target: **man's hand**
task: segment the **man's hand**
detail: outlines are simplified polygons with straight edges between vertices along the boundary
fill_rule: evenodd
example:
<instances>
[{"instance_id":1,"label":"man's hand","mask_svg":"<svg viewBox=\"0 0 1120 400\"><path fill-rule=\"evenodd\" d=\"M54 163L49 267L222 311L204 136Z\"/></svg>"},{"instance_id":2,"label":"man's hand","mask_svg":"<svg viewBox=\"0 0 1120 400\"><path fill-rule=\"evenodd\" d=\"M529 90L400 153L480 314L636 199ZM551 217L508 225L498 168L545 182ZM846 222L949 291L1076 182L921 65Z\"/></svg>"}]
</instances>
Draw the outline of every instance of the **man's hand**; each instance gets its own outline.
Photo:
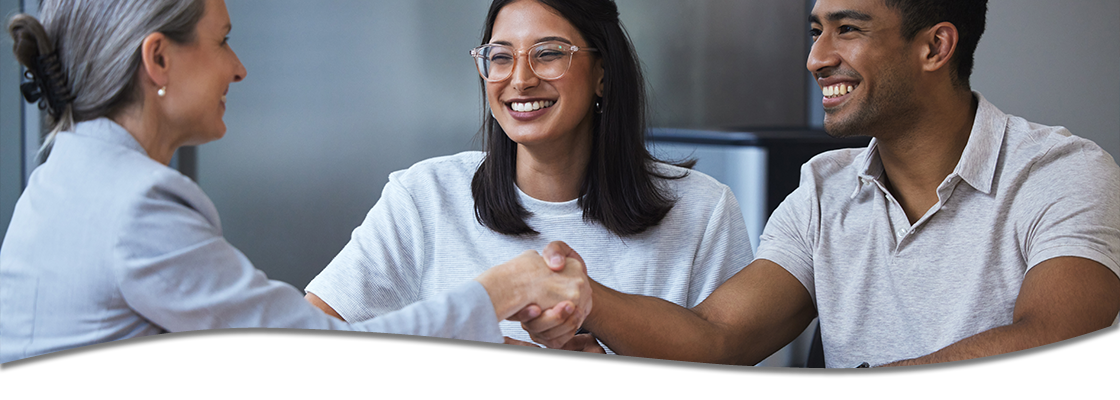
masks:
<instances>
[{"instance_id":1,"label":"man's hand","mask_svg":"<svg viewBox=\"0 0 1120 400\"><path fill-rule=\"evenodd\" d=\"M591 353L602 354L606 354L606 351L599 344L595 337L589 333L576 335L570 340L563 345L560 349L565 350Z\"/></svg>"}]
</instances>

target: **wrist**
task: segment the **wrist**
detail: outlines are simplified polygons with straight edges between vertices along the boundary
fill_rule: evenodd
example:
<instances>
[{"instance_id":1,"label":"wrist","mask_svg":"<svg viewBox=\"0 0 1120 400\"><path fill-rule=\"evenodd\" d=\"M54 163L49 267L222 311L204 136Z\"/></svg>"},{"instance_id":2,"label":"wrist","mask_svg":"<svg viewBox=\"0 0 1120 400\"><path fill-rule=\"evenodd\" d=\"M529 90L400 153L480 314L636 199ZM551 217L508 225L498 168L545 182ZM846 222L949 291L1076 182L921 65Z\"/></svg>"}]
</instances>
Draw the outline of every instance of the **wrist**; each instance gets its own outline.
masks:
<instances>
[{"instance_id":1,"label":"wrist","mask_svg":"<svg viewBox=\"0 0 1120 400\"><path fill-rule=\"evenodd\" d=\"M591 303L594 305L582 324L581 328L591 332L598 332L600 329L600 319L604 319L604 314L614 307L608 305L612 292L609 288L600 284L593 279L588 278L591 288Z\"/></svg>"},{"instance_id":2,"label":"wrist","mask_svg":"<svg viewBox=\"0 0 1120 400\"><path fill-rule=\"evenodd\" d=\"M505 320L521 309L528 305L522 284L518 279L518 274L512 273L513 268L507 262L491 268L474 279L482 284L490 298L498 320Z\"/></svg>"}]
</instances>

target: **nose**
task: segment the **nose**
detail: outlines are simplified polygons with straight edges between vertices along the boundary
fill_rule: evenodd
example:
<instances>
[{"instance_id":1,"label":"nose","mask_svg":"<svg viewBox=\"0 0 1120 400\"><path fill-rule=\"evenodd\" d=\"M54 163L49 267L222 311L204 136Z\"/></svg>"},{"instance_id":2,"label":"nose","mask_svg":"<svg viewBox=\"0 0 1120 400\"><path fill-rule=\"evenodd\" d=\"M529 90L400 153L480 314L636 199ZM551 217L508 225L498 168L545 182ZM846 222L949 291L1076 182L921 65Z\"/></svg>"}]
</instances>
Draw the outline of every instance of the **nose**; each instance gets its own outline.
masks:
<instances>
[{"instance_id":1,"label":"nose","mask_svg":"<svg viewBox=\"0 0 1120 400\"><path fill-rule=\"evenodd\" d=\"M808 71L815 74L827 69L837 67L840 62L840 58L834 46L835 43L829 35L823 33L813 42L806 64Z\"/></svg>"},{"instance_id":2,"label":"nose","mask_svg":"<svg viewBox=\"0 0 1120 400\"><path fill-rule=\"evenodd\" d=\"M242 64L236 54L237 53L233 53L233 60L235 64L235 74L233 78L233 82L239 82L243 80L247 75L247 71L246 67Z\"/></svg>"},{"instance_id":3,"label":"nose","mask_svg":"<svg viewBox=\"0 0 1120 400\"><path fill-rule=\"evenodd\" d=\"M518 57L516 61L517 65L512 72L512 81L511 83L516 90L521 91L525 91L531 89L539 84L539 79L531 68L529 61L529 54L524 57Z\"/></svg>"}]
</instances>

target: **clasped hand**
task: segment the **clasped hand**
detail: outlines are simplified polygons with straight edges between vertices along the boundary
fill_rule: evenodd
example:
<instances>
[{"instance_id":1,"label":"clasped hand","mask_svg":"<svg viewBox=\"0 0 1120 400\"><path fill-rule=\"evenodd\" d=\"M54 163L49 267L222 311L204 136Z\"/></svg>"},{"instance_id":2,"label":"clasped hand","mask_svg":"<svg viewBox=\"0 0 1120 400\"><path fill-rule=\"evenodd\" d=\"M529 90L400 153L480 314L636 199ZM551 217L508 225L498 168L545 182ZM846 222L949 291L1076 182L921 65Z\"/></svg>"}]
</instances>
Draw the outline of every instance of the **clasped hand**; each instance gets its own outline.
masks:
<instances>
[{"instance_id":1,"label":"clasped hand","mask_svg":"<svg viewBox=\"0 0 1120 400\"><path fill-rule=\"evenodd\" d=\"M563 308L564 304L559 304L542 312L540 307L532 304L508 319L520 322L533 340L550 348L600 353L604 352L593 336L588 334L576 335L591 310L591 289L585 263L580 255L563 242L557 241L549 244L540 256L551 270L558 274L580 273L588 284L586 291L586 307L580 305L574 310ZM534 346L534 345L506 337L506 344ZM536 254L536 252L530 251L526 253Z\"/></svg>"}]
</instances>

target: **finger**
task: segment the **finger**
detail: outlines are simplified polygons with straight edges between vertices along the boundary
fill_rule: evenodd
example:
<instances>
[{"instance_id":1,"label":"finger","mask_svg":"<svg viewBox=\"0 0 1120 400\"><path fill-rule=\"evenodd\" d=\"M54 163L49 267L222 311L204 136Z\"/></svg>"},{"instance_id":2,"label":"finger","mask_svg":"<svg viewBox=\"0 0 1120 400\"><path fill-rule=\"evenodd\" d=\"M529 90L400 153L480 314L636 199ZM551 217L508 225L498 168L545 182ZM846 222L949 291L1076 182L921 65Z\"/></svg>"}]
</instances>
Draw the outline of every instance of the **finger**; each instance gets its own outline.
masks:
<instances>
[{"instance_id":1,"label":"finger","mask_svg":"<svg viewBox=\"0 0 1120 400\"><path fill-rule=\"evenodd\" d=\"M531 333L544 331L555 327L565 322L573 312L574 308L574 304L569 301L559 303L552 308L543 311L538 318L521 321L523 329Z\"/></svg>"},{"instance_id":2,"label":"finger","mask_svg":"<svg viewBox=\"0 0 1120 400\"><path fill-rule=\"evenodd\" d=\"M537 304L532 304L519 311L514 315L506 320L513 321L517 321L519 322L532 320L538 317L542 314L542 310Z\"/></svg>"},{"instance_id":3,"label":"finger","mask_svg":"<svg viewBox=\"0 0 1120 400\"><path fill-rule=\"evenodd\" d=\"M559 348L574 337L579 328L580 324L582 320L579 314L573 312L569 314L567 318L557 326L531 335L533 340L550 348ZM551 309L544 314L555 311Z\"/></svg>"},{"instance_id":4,"label":"finger","mask_svg":"<svg viewBox=\"0 0 1120 400\"><path fill-rule=\"evenodd\" d=\"M565 263L564 258L576 258L582 263L584 262L577 252L564 242L562 241L553 241L546 246L541 255L545 258L548 267L554 271L558 272L563 270Z\"/></svg>"},{"instance_id":5,"label":"finger","mask_svg":"<svg viewBox=\"0 0 1120 400\"><path fill-rule=\"evenodd\" d=\"M536 344L518 340L517 339L513 339L509 337L504 337L504 344L511 345L528 347L541 348L537 345Z\"/></svg>"}]
</instances>

